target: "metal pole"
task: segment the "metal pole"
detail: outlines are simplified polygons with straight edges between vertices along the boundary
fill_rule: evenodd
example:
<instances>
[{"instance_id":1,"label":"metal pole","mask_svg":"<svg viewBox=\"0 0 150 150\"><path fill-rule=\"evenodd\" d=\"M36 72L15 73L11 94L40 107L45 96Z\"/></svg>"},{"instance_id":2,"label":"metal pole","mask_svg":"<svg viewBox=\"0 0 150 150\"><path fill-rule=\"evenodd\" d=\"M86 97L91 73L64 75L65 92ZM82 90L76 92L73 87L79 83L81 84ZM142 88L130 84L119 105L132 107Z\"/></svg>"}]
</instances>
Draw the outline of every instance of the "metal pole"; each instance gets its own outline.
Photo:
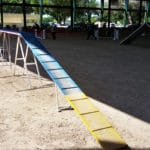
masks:
<instances>
[{"instance_id":1,"label":"metal pole","mask_svg":"<svg viewBox=\"0 0 150 150\"><path fill-rule=\"evenodd\" d=\"M61 110L59 106L58 91L56 83L55 85L55 92L56 96L57 108L58 112L61 112Z\"/></svg>"},{"instance_id":2,"label":"metal pole","mask_svg":"<svg viewBox=\"0 0 150 150\"><path fill-rule=\"evenodd\" d=\"M3 29L3 2L4 1L0 0L0 7L1 19L1 25Z\"/></svg>"},{"instance_id":3,"label":"metal pole","mask_svg":"<svg viewBox=\"0 0 150 150\"><path fill-rule=\"evenodd\" d=\"M139 25L141 25L141 22L142 18L141 20L142 14L142 4L143 0L140 0L140 4L139 13Z\"/></svg>"},{"instance_id":4,"label":"metal pole","mask_svg":"<svg viewBox=\"0 0 150 150\"><path fill-rule=\"evenodd\" d=\"M22 56L21 60L22 59L24 63L24 68L28 79L29 87L30 89L31 87L31 83L30 78L28 72L27 64L24 52L22 43L21 42L21 38L19 36L19 44Z\"/></svg>"},{"instance_id":5,"label":"metal pole","mask_svg":"<svg viewBox=\"0 0 150 150\"><path fill-rule=\"evenodd\" d=\"M128 22L128 8L129 0L125 0L125 5L124 18L124 28Z\"/></svg>"},{"instance_id":6,"label":"metal pole","mask_svg":"<svg viewBox=\"0 0 150 150\"><path fill-rule=\"evenodd\" d=\"M103 19L104 7L104 0L101 0L101 19Z\"/></svg>"},{"instance_id":7,"label":"metal pole","mask_svg":"<svg viewBox=\"0 0 150 150\"><path fill-rule=\"evenodd\" d=\"M43 0L40 0L40 26L42 26L43 19L42 15L43 17Z\"/></svg>"},{"instance_id":8,"label":"metal pole","mask_svg":"<svg viewBox=\"0 0 150 150\"><path fill-rule=\"evenodd\" d=\"M14 76L15 74L16 69L17 59L19 47L19 41L20 39L18 35L17 40L16 48L15 57L15 61L14 72Z\"/></svg>"},{"instance_id":9,"label":"metal pole","mask_svg":"<svg viewBox=\"0 0 150 150\"><path fill-rule=\"evenodd\" d=\"M75 16L75 5L76 1L75 0L71 0L71 24L72 30L74 28Z\"/></svg>"},{"instance_id":10,"label":"metal pole","mask_svg":"<svg viewBox=\"0 0 150 150\"><path fill-rule=\"evenodd\" d=\"M7 42L8 48L7 46L8 53L8 57L10 68L12 68L11 63L11 57L10 44L10 36L9 33L7 39L8 37L8 44Z\"/></svg>"},{"instance_id":11,"label":"metal pole","mask_svg":"<svg viewBox=\"0 0 150 150\"><path fill-rule=\"evenodd\" d=\"M23 0L23 7L22 5L23 9L23 17L24 25L24 29L26 29L26 25L27 27L26 22L26 4L25 0Z\"/></svg>"},{"instance_id":12,"label":"metal pole","mask_svg":"<svg viewBox=\"0 0 150 150\"><path fill-rule=\"evenodd\" d=\"M88 13L88 22L91 23L91 13L89 9L89 0L87 0Z\"/></svg>"},{"instance_id":13,"label":"metal pole","mask_svg":"<svg viewBox=\"0 0 150 150\"><path fill-rule=\"evenodd\" d=\"M108 6L108 28L110 28L110 24L111 12L111 0L109 0L108 3L109 3Z\"/></svg>"},{"instance_id":14,"label":"metal pole","mask_svg":"<svg viewBox=\"0 0 150 150\"><path fill-rule=\"evenodd\" d=\"M147 23L148 21L148 16L150 4L150 1L146 0L145 5L145 13L144 22Z\"/></svg>"}]
</instances>

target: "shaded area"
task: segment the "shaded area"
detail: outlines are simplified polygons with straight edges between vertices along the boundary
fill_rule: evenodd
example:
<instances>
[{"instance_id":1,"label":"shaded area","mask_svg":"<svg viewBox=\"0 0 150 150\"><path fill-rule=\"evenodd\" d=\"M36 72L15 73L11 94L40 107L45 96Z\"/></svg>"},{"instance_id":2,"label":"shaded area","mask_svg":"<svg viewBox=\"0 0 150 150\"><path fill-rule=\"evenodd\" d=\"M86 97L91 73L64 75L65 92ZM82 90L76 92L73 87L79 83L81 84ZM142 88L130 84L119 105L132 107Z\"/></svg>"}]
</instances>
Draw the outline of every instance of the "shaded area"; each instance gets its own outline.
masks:
<instances>
[{"instance_id":1,"label":"shaded area","mask_svg":"<svg viewBox=\"0 0 150 150\"><path fill-rule=\"evenodd\" d=\"M95 148L89 148L91 149L87 148L71 148L71 150L102 150L103 149ZM133 150L149 150L149 148L147 149L142 149L134 148L136 149L132 149ZM57 148L59 149L53 149L56 150L70 150L68 147L68 149L64 149L60 148L61 149ZM130 150L130 149L126 148L122 148L124 149L117 149L120 150Z\"/></svg>"},{"instance_id":2,"label":"shaded area","mask_svg":"<svg viewBox=\"0 0 150 150\"><path fill-rule=\"evenodd\" d=\"M149 64L149 52L147 48L137 47L135 42L133 46L127 47L118 46L118 42L102 40L100 41L86 41L80 38L76 38L66 39L58 39L58 41L54 43L49 43L48 46L51 52L53 52L56 57L80 86L84 90L87 95L104 102L122 111L126 112L139 118L145 121L149 121L149 103L147 100L149 97L148 88L149 90L149 85L147 84L149 80L148 73L149 75L149 69L147 64ZM144 97L146 92L147 95L146 100ZM47 40L42 42L51 42ZM147 112L143 109L146 108ZM52 46L55 49L51 49ZM140 109L141 111L137 113ZM139 116L142 114L144 116ZM94 93L100 93L98 94Z\"/></svg>"},{"instance_id":3,"label":"shaded area","mask_svg":"<svg viewBox=\"0 0 150 150\"><path fill-rule=\"evenodd\" d=\"M52 71L61 70L59 69L63 70L63 68L58 64L54 58L49 55L46 51L43 50L46 48L42 48L42 44L33 36L28 35L28 34L29 33L22 35L27 45L31 50L34 55L41 64L48 74L50 76L60 89L63 94L67 96L68 95L75 94L79 93L80 89L79 89L71 78L70 77L69 81L64 79L62 80L64 81L58 81L63 79L61 77L67 77L68 79L68 75L64 72L66 71L59 73L52 73ZM114 143L113 144L107 145L108 144L103 144L103 147L107 149L107 146L110 150L112 149L116 149L122 147L123 147L126 145L124 141L117 133L112 127L108 129L109 130L105 133L96 130L101 130L101 128L109 125L110 127L109 123L105 123L108 121L104 121L103 123L104 118L102 117L101 113L97 112L97 113L91 116L91 113L89 116L89 111L93 113L93 109L89 109L86 111L81 111L79 106L79 109L78 106L79 105L83 104L83 103L80 102L76 107L76 103L70 102L71 106L81 115L83 114L83 116L80 116L84 123L84 119L86 122L85 124L93 131L98 140L100 140L102 137L102 144L103 142L103 138L106 139L107 139ZM73 88L77 88L78 92L74 91L71 92L71 93L64 90L69 89L73 87ZM20 40L18 37L18 42L16 52L16 56L18 56L18 44L20 44ZM84 107L91 106L92 105L87 102L85 102L84 101ZM23 60L23 61L25 64L23 65L26 65L26 57L24 58L23 52L22 51ZM97 126L93 126L90 121L90 120L95 124L99 125ZM22 50L22 43L20 46L21 50ZM120 144L116 144L116 142L120 142ZM101 120L99 122L95 121L97 120ZM25 66L24 67L26 71L26 66ZM69 101L73 100L71 99L72 100L67 100ZM20 56L19 59L20 61ZM113 140L112 138L113 136Z\"/></svg>"},{"instance_id":4,"label":"shaded area","mask_svg":"<svg viewBox=\"0 0 150 150\"><path fill-rule=\"evenodd\" d=\"M100 41L86 41L84 37L75 37L59 39L55 41L49 41L49 45L47 44L48 40L43 42L50 51L72 77L75 81L87 95L105 103L120 110L147 122L150 122L150 115L149 111L150 105L150 100L149 102L150 94L149 90L150 88L150 75L149 77L150 71L149 67L150 61L150 53L149 48L144 48L136 45L136 44L129 46L120 46L119 41L105 40L101 39ZM99 95L94 94L99 92Z\"/></svg>"},{"instance_id":5,"label":"shaded area","mask_svg":"<svg viewBox=\"0 0 150 150\"><path fill-rule=\"evenodd\" d=\"M145 36L145 33L146 35L149 31L150 33L150 25L146 23L144 24L143 24L137 28L131 33L123 40L119 43L122 44L129 44L139 36L142 34Z\"/></svg>"}]
</instances>

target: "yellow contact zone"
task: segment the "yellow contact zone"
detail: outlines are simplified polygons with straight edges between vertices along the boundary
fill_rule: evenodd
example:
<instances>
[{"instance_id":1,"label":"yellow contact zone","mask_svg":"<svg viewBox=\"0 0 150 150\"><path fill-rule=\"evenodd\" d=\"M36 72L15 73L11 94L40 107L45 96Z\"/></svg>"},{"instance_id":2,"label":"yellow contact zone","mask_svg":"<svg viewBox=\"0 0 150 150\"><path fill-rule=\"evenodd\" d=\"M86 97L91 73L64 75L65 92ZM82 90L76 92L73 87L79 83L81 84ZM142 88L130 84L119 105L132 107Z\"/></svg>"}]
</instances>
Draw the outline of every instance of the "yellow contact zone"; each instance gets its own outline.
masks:
<instances>
[{"instance_id":1,"label":"yellow contact zone","mask_svg":"<svg viewBox=\"0 0 150 150\"><path fill-rule=\"evenodd\" d=\"M123 139L118 133L112 126L111 123L110 123L99 109L95 107L95 106L87 96L83 93L75 93L77 94L66 95L65 98L69 103L71 105L75 112L80 118L84 124L93 136L104 148L104 149L113 150L123 147L127 146L127 145ZM106 144L107 143L109 144Z\"/></svg>"}]
</instances>

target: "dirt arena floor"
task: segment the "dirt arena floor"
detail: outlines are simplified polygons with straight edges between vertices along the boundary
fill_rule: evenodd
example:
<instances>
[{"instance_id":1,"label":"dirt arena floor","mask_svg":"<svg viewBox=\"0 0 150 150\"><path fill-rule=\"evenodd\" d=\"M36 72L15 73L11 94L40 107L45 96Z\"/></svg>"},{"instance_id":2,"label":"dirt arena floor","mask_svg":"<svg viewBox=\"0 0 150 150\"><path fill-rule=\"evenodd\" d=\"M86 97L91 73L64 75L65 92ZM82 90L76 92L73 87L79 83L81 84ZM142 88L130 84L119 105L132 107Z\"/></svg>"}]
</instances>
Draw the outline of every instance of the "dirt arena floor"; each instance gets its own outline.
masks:
<instances>
[{"instance_id":1,"label":"dirt arena floor","mask_svg":"<svg viewBox=\"0 0 150 150\"><path fill-rule=\"evenodd\" d=\"M41 41L49 51L65 69L84 92L100 110L101 110L123 138L132 150L150 150L150 83L150 46L149 39L138 39L130 45L120 45L118 41L114 41L111 39L86 40L86 35L78 34L57 34L57 40L52 40L51 38ZM0 135L0 150L40 149L47 150L63 149L67 150L84 149L91 150L102 149L76 115L73 110L67 110L60 112L57 111L56 90L53 82L47 78L47 75L39 65L42 78L38 79L36 73L30 72L32 88L29 90L27 77L24 73L23 67L19 66L16 67L16 76L13 75L15 65L12 63L11 69L7 62L0 62ZM59 95L59 106L68 107L69 105L64 99L60 92ZM12 52L14 57L15 44L15 40L12 38Z\"/></svg>"}]
</instances>

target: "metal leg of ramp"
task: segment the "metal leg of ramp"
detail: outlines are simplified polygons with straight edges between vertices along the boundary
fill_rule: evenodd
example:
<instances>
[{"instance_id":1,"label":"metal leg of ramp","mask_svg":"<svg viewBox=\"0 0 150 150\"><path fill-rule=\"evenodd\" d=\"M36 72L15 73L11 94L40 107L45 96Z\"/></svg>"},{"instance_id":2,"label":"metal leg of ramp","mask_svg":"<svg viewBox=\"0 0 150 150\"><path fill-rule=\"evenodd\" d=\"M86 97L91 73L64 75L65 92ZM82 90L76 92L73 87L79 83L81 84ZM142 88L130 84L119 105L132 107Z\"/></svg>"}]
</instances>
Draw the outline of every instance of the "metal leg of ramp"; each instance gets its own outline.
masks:
<instances>
[{"instance_id":1,"label":"metal leg of ramp","mask_svg":"<svg viewBox=\"0 0 150 150\"><path fill-rule=\"evenodd\" d=\"M0 48L0 61L3 62L7 62L7 59L11 68L11 60L10 45L10 35L5 33L3 33L2 42L2 46Z\"/></svg>"},{"instance_id":2,"label":"metal leg of ramp","mask_svg":"<svg viewBox=\"0 0 150 150\"><path fill-rule=\"evenodd\" d=\"M59 93L58 95L59 90L56 84L55 85L55 92L57 105L57 111L60 112L64 111L65 110L72 110L74 109L70 106L60 106L59 97Z\"/></svg>"},{"instance_id":3,"label":"metal leg of ramp","mask_svg":"<svg viewBox=\"0 0 150 150\"><path fill-rule=\"evenodd\" d=\"M38 76L39 78L40 76L40 74L38 66L37 61L34 55L32 53L33 57L33 62L27 62L27 60L29 49L28 45L26 45L26 49L24 53L23 46L21 41L21 37L19 36L18 35L16 48L15 61L15 66L17 65L17 61L23 61L23 65L25 72L25 73L27 76L29 88L30 88L32 87L31 82L28 71L28 67L27 66L35 65ZM19 53L19 49L21 51L21 55L22 56L18 57ZM14 66L14 76L15 74L16 66L15 68Z\"/></svg>"}]
</instances>

